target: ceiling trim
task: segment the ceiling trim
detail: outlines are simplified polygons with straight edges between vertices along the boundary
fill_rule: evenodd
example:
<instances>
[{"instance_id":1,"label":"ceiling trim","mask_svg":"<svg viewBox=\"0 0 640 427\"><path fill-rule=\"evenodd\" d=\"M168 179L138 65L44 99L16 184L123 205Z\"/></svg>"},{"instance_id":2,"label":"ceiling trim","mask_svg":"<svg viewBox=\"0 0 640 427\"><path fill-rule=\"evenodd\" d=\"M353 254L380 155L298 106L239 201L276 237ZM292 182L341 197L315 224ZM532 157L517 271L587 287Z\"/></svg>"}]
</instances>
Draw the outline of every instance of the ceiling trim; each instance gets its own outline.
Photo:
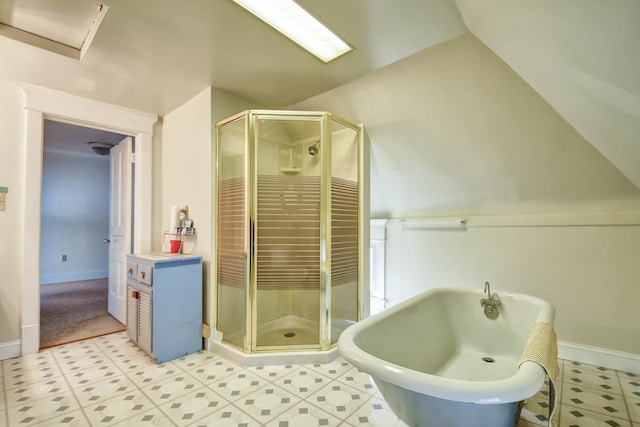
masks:
<instances>
[{"instance_id":1,"label":"ceiling trim","mask_svg":"<svg viewBox=\"0 0 640 427\"><path fill-rule=\"evenodd\" d=\"M22 82L20 86L26 96L25 109L43 113L54 118L75 117L74 123L81 123L94 126L98 123L103 127L114 128L134 134L140 133L153 134L153 127L158 119L157 115L101 102Z\"/></svg>"}]
</instances>

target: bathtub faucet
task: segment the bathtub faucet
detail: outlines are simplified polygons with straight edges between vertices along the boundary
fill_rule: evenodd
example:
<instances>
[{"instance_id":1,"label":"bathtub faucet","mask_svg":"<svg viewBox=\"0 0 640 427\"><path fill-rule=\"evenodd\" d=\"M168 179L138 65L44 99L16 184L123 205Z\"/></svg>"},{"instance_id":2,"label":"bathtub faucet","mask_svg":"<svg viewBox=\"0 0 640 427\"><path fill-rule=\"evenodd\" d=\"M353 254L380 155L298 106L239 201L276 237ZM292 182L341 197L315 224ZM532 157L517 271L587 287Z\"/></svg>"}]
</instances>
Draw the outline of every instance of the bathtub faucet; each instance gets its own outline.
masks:
<instances>
[{"instance_id":1,"label":"bathtub faucet","mask_svg":"<svg viewBox=\"0 0 640 427\"><path fill-rule=\"evenodd\" d=\"M492 319L496 319L499 314L499 308L502 303L498 300L492 298L491 294L490 285L488 281L484 285L484 293L487 293L488 298L482 298L480 302L482 307L484 307L484 313L487 318Z\"/></svg>"}]
</instances>

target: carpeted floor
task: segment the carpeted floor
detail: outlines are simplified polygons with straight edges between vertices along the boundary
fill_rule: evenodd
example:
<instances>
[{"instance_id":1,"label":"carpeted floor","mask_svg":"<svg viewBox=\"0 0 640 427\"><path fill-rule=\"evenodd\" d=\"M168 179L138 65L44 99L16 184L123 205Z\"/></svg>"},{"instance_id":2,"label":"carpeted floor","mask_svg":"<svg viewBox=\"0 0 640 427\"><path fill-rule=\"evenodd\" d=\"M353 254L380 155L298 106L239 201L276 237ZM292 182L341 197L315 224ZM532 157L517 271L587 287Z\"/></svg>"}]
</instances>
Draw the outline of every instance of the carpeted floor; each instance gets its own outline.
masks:
<instances>
[{"instance_id":1,"label":"carpeted floor","mask_svg":"<svg viewBox=\"0 0 640 427\"><path fill-rule=\"evenodd\" d=\"M119 322L107 312L107 295L108 279L102 279L54 284L41 286L40 331L40 349L125 330L125 326Z\"/></svg>"}]
</instances>

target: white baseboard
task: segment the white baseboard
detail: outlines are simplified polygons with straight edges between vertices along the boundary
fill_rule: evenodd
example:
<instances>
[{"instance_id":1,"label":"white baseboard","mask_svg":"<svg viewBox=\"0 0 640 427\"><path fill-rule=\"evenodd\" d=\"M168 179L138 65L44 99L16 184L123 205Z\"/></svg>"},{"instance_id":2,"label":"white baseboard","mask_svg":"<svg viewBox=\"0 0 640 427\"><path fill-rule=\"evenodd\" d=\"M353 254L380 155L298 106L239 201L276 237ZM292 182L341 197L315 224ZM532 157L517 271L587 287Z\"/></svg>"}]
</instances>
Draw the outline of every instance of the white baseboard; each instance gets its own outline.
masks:
<instances>
[{"instance_id":1,"label":"white baseboard","mask_svg":"<svg viewBox=\"0 0 640 427\"><path fill-rule=\"evenodd\" d=\"M640 355L584 345L561 341L558 341L558 354L559 358L578 362L627 372L640 373Z\"/></svg>"},{"instance_id":2,"label":"white baseboard","mask_svg":"<svg viewBox=\"0 0 640 427\"><path fill-rule=\"evenodd\" d=\"M0 343L0 360L2 360L20 356L21 354L21 340L12 341L3 343Z\"/></svg>"},{"instance_id":3,"label":"white baseboard","mask_svg":"<svg viewBox=\"0 0 640 427\"><path fill-rule=\"evenodd\" d=\"M40 284L43 285L77 281L88 280L100 279L104 278L108 278L108 270L93 270L91 271L85 271L71 272L51 274L45 274L41 275L40 280Z\"/></svg>"}]
</instances>

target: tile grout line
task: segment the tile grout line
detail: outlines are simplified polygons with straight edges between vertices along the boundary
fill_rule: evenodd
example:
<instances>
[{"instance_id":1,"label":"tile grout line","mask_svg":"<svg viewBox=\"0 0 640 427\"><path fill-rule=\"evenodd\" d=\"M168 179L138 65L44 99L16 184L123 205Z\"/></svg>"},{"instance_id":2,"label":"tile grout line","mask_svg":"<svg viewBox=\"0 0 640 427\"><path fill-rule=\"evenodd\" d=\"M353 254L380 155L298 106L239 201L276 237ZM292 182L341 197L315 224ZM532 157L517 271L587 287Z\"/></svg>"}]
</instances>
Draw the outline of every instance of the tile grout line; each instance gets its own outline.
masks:
<instances>
[{"instance_id":1,"label":"tile grout line","mask_svg":"<svg viewBox=\"0 0 640 427\"><path fill-rule=\"evenodd\" d=\"M365 392L360 392L362 393L368 396L368 398L363 400L363 402L359 405L352 411L343 418L335 416L341 420L340 426L341 425L345 424L350 426L351 425L347 420L350 416L354 414L375 396L369 394ZM344 385L353 388L353 387L338 380L338 378L345 374L341 374L335 378L327 377L332 380L325 386L322 388L326 388L333 383L336 382L341 385ZM325 413L329 413L312 402L306 399L312 396L308 396L308 397L301 399L306 402ZM309 368L313 371L324 376L327 376L322 373L311 368ZM336 416L331 414L329 415ZM316 391L314 394L318 392Z\"/></svg>"},{"instance_id":2,"label":"tile grout line","mask_svg":"<svg viewBox=\"0 0 640 427\"><path fill-rule=\"evenodd\" d=\"M75 391L69 382L67 378L67 373L61 369L62 374L65 379L69 385L73 395L77 402L85 418L89 425L93 425L85 410L85 407L83 407L78 398ZM111 359L99 345L92 341L92 345L98 349L104 356L108 361L112 362L115 367L128 379L128 377L126 374L115 361ZM57 359L52 353L52 355L57 364L58 363ZM116 397L127 392L124 392L112 397ZM137 389L138 385L132 382ZM121 421L123 421L130 418L126 418ZM74 359L78 357L77 355Z\"/></svg>"},{"instance_id":3,"label":"tile grout line","mask_svg":"<svg viewBox=\"0 0 640 427\"><path fill-rule=\"evenodd\" d=\"M49 350L52 358L54 362L60 371L63 378L69 387L71 394L75 400L85 420L91 425L91 424L82 406L73 389L71 384L67 378L66 373L62 368L56 356L53 351L54 350ZM93 345L97 347L94 343Z\"/></svg>"},{"instance_id":4,"label":"tile grout line","mask_svg":"<svg viewBox=\"0 0 640 427\"><path fill-rule=\"evenodd\" d=\"M620 371L615 370L615 372L622 395L622 400L625 406L626 411L627 415L627 419L629 422L629 424L633 426L634 424L632 419L631 414L627 400L627 396L625 392L625 390L622 386L622 381L620 377Z\"/></svg>"},{"instance_id":5,"label":"tile grout line","mask_svg":"<svg viewBox=\"0 0 640 427\"><path fill-rule=\"evenodd\" d=\"M283 415L299 405L307 405L317 411L318 417L329 416L337 421L339 426L346 427L354 427L349 420L354 417L355 424L359 424L356 415L375 399L385 400L375 393L371 394L365 386L374 381L357 377L355 382L346 380L348 371L340 372L342 367L338 365L328 367L326 372L333 372L330 376L321 370L323 363L317 368L310 364L285 364L292 367L291 371L279 370L265 371L267 375L259 375L264 382L263 386L251 390L250 394L268 387L276 387L291 395L301 399L297 402L289 405L267 420L263 422L256 420L252 412L248 412L240 406L247 395L238 398L232 401L212 388L223 379L216 380L210 384L204 383L197 374L188 371L189 366L173 362L176 372L167 379L162 379L157 383L182 375L186 375L200 385L195 391L191 390L186 394L165 402L154 399L143 390L142 386L130 379L135 373L160 364L154 363L147 366L140 360L141 364L135 363L138 357L150 357L144 353L129 354L128 350L121 353L108 352L110 348L118 349L120 344L124 345L124 341L118 340L101 342L89 340L83 344L94 350L94 358L104 356L104 360L117 367L113 372L126 379L133 384L131 391L136 391L146 398L151 404L149 409L144 412L157 411L158 415L163 416L173 425L181 425L159 406L190 395L200 390L209 390L226 405L209 414L219 413L227 408L239 413L261 426L273 423L280 417L287 418ZM357 391L358 398L362 400L349 411L341 415L326 408L318 406L314 401L314 397L322 396L326 393L318 394L321 390L326 389L330 393L335 386L341 386L344 392L354 395ZM303 397L296 394L294 386L281 385L282 379L295 373L299 369L306 369L327 380L327 383L308 395ZM558 401L554 426L561 426L560 420L564 413L574 408L578 410L592 410L584 407L574 407L570 404L566 405L562 404L562 398L566 394L564 388L573 384L564 382L571 379L571 375L566 370L572 368L572 361L559 359L559 364L562 369L557 382L562 386L557 395ZM68 375L72 375L76 372L62 369L62 365L65 361L65 353L48 350L53 362L52 366L58 368L72 393L73 397L86 421L90 425L95 425L87 415L86 408L80 404L80 396L84 387L78 385L78 390L74 390ZM640 424L634 422L631 416L632 402L622 386L625 378L622 371L611 369L608 373L613 373L620 388L620 393L626 413L626 419L622 419L623 411L618 412L622 418L618 420L626 422L633 426L640 427ZM8 384L5 384L4 372L6 363L0 360L0 376L2 376L2 388L5 413L3 418L8 426L9 418L7 390ZM238 367L238 374L245 374L258 375L249 367L245 367L212 352L212 354L219 358ZM78 352L68 351L74 356L67 361L75 361L83 357L91 357L91 353L83 354L82 344ZM591 391L602 391L598 388L599 380L594 378L596 382L587 381L582 385ZM589 378L593 373L591 369L584 370L584 366L598 368L596 365L577 364L576 368L586 372ZM38 421L45 424L57 417L63 417L70 412L63 412L53 417ZM140 415L140 414L127 417L124 413L125 418L115 421L119 423L125 423ZM189 421L195 425L201 420L209 416L204 415L196 419ZM615 419L618 417L596 411L592 411L595 415L607 415ZM127 393L123 392L109 397L105 403L116 397ZM81 372L88 369L92 369L93 365L89 365L82 368ZM127 364L119 363L119 359L131 361ZM134 366L139 365L135 369L125 370L127 366ZM616 395L614 391L606 391L607 394ZM193 361L200 364L199 358ZM270 372L277 375L269 377ZM353 394L349 392L350 388L354 390ZM361 371L353 371L353 375ZM293 375L291 379L297 378ZM360 422L366 424L365 420ZM344 387L349 387L345 391ZM351 402L355 401L352 397ZM66 368L70 367L65 364Z\"/></svg>"},{"instance_id":6,"label":"tile grout line","mask_svg":"<svg viewBox=\"0 0 640 427\"><path fill-rule=\"evenodd\" d=\"M2 378L2 396L4 404L4 416L7 427L9 424L9 413L8 409L7 390L7 385L4 376L4 361L0 359L0 375Z\"/></svg>"},{"instance_id":7,"label":"tile grout line","mask_svg":"<svg viewBox=\"0 0 640 427\"><path fill-rule=\"evenodd\" d=\"M565 388L564 385L564 378L566 369L565 360L563 359L558 359L561 361L562 369L560 373L560 381L558 382L560 385L560 390L557 390L557 414L556 418L558 427L560 426L560 422L562 414L562 410L563 406L562 401L562 396Z\"/></svg>"},{"instance_id":8,"label":"tile grout line","mask_svg":"<svg viewBox=\"0 0 640 427\"><path fill-rule=\"evenodd\" d=\"M626 411L626 418L624 413L616 414L603 412L599 409L605 409L601 407L597 409L582 408L578 406L574 406L570 404L566 404L567 407L579 410L583 409L597 414L601 416L606 416L629 423L629 425L633 425L627 405L624 390L620 386L620 394L606 389L604 391L596 384L589 382L580 385L582 388L586 389L590 392L599 394L604 392L609 395L619 396L622 401ZM613 373L618 381L618 384L621 385L619 375L620 371L614 369L606 368L600 366L571 361L566 361L570 363L578 363L577 369L589 371L590 369L585 369L585 365L601 371L600 374L604 373L600 368L604 368L609 374Z\"/></svg>"},{"instance_id":9,"label":"tile grout line","mask_svg":"<svg viewBox=\"0 0 640 427\"><path fill-rule=\"evenodd\" d=\"M160 407L156 402L156 401L146 394L142 388L128 376L126 372L122 370L116 360L111 358L106 354L107 358L112 361L117 368L121 371L125 378L131 382L140 393L144 396L152 403L153 407L159 410L162 414L166 416L169 421L176 427L176 424ZM130 416L117 422L120 423L133 418L135 415ZM180 366L174 363L173 365L175 366L183 372L185 372ZM150 357L148 354L144 353L145 357ZM159 366L158 365L154 360L155 366ZM113 397L121 396L119 395Z\"/></svg>"}]
</instances>

